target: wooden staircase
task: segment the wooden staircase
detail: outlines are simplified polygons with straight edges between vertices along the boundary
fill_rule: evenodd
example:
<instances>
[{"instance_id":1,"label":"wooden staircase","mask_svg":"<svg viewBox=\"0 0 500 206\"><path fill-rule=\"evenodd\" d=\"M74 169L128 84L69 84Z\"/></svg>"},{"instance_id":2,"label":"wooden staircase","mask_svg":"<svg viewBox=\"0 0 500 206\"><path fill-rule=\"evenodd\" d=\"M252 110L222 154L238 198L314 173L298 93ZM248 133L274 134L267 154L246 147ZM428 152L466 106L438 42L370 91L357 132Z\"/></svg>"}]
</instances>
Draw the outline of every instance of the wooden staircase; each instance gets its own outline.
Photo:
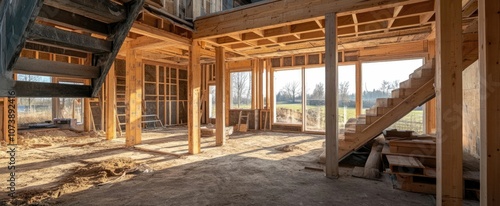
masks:
<instances>
[{"instance_id":1,"label":"wooden staircase","mask_svg":"<svg viewBox=\"0 0 500 206\"><path fill-rule=\"evenodd\" d=\"M393 90L390 98L380 98L376 100L376 104L371 108L367 110L365 115L350 119L346 124L344 134L342 140L342 134L339 138L339 156L341 160L364 145L374 138L381 134L383 130L387 128L410 112L415 108L431 99L435 96L434 84L435 68L434 59L427 63L410 74L409 79L401 83L398 89Z\"/></svg>"},{"instance_id":2,"label":"wooden staircase","mask_svg":"<svg viewBox=\"0 0 500 206\"><path fill-rule=\"evenodd\" d=\"M120 1L100 0L96 1L78 0L31 0L29 1L0 1L0 96L9 96L14 91L18 97L96 97L115 58L133 23L142 9L145 0ZM49 83L15 81L13 77L14 72L26 74L31 74L74 78L90 80L90 85L73 85ZM84 65L29 58L19 57L23 48L27 49L53 53L84 59L86 63Z\"/></svg>"}]
</instances>

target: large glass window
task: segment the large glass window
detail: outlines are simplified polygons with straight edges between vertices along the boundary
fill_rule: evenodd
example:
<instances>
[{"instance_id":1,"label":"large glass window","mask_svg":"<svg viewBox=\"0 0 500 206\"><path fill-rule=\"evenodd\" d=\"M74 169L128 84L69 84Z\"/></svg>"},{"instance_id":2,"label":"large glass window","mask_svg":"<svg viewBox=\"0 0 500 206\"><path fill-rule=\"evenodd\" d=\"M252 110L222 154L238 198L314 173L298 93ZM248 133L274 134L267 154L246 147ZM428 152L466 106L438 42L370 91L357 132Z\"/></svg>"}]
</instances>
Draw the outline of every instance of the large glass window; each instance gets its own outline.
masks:
<instances>
[{"instance_id":1,"label":"large glass window","mask_svg":"<svg viewBox=\"0 0 500 206\"><path fill-rule=\"evenodd\" d=\"M350 118L356 118L356 114L355 110L356 106L356 93L355 95L356 87L356 69L355 65L347 65L343 66L339 66L338 69L338 114L339 118L338 121L339 125L339 129L344 129L347 122Z\"/></svg>"},{"instance_id":2,"label":"large glass window","mask_svg":"<svg viewBox=\"0 0 500 206\"><path fill-rule=\"evenodd\" d=\"M19 117L19 124L40 123L48 120L52 120L52 98L18 98L18 110L20 114ZM42 82L51 82L51 77L47 76L33 75L17 74L17 81Z\"/></svg>"},{"instance_id":3,"label":"large glass window","mask_svg":"<svg viewBox=\"0 0 500 206\"><path fill-rule=\"evenodd\" d=\"M214 85L209 85L209 103L208 101L209 107L209 118L216 118L216 86Z\"/></svg>"},{"instance_id":4,"label":"large glass window","mask_svg":"<svg viewBox=\"0 0 500 206\"><path fill-rule=\"evenodd\" d=\"M293 124L302 124L302 69L295 69L294 70L274 71L274 79L275 107L275 115L274 115L276 123Z\"/></svg>"},{"instance_id":5,"label":"large glass window","mask_svg":"<svg viewBox=\"0 0 500 206\"><path fill-rule=\"evenodd\" d=\"M305 69L306 117L306 126L305 130L310 131L325 131L325 67L315 68ZM356 117L355 110L355 65L338 66L338 80L339 84L338 86L339 90L338 99L338 118L339 128L343 129L348 119Z\"/></svg>"},{"instance_id":6,"label":"large glass window","mask_svg":"<svg viewBox=\"0 0 500 206\"><path fill-rule=\"evenodd\" d=\"M67 118L73 119L77 121L77 123L83 123L84 113L84 102L83 98L58 98L57 102L58 104L57 118ZM84 83L82 82L66 81L59 81L60 84L82 85L84 85Z\"/></svg>"},{"instance_id":7,"label":"large glass window","mask_svg":"<svg viewBox=\"0 0 500 206\"><path fill-rule=\"evenodd\" d=\"M325 131L325 70L324 66L319 68L313 68L305 70L305 74L306 112L306 126L305 130L310 131Z\"/></svg>"},{"instance_id":8,"label":"large glass window","mask_svg":"<svg viewBox=\"0 0 500 206\"><path fill-rule=\"evenodd\" d=\"M234 72L230 73L231 92L230 99L231 103L230 104L230 109L250 109L251 107L252 93L251 89L252 81L252 73L249 71L245 71L243 72Z\"/></svg>"},{"instance_id":9,"label":"large glass window","mask_svg":"<svg viewBox=\"0 0 500 206\"><path fill-rule=\"evenodd\" d=\"M409 79L409 75L416 69L423 65L423 59L413 59L410 60L363 63L362 67L363 83L363 111L374 106L377 98L390 98L392 90L399 88L399 83ZM404 117L389 128L403 130L412 130L418 133L423 133L423 112L422 107L418 107Z\"/></svg>"}]
</instances>

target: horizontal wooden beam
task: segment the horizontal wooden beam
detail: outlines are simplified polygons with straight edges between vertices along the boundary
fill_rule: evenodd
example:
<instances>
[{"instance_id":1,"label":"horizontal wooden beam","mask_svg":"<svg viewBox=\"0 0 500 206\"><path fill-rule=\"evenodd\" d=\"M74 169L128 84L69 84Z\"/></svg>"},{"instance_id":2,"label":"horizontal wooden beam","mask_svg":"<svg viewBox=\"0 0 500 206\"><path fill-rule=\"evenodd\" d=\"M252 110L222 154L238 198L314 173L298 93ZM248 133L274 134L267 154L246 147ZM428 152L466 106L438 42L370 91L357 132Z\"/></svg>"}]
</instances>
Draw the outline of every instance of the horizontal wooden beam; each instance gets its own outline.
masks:
<instances>
[{"instance_id":1,"label":"horizontal wooden beam","mask_svg":"<svg viewBox=\"0 0 500 206\"><path fill-rule=\"evenodd\" d=\"M20 73L40 75L56 76L61 77L82 78L87 79L96 78L100 76L100 71L97 67L66 63L62 62L53 61L37 59L32 59L24 57L20 57L14 66L14 70L16 73Z\"/></svg>"},{"instance_id":2,"label":"horizontal wooden beam","mask_svg":"<svg viewBox=\"0 0 500 206\"><path fill-rule=\"evenodd\" d=\"M44 83L32 82L16 81L13 89L17 92L16 93L17 97L64 97L68 98L87 97L91 97L92 91L91 86L81 85L56 84L52 83Z\"/></svg>"},{"instance_id":3,"label":"horizontal wooden beam","mask_svg":"<svg viewBox=\"0 0 500 206\"><path fill-rule=\"evenodd\" d=\"M54 27L37 24L34 24L31 29L28 35L27 39L31 42L38 42L43 44L47 44L61 47L66 48L70 48L82 51L97 53L111 52L112 46L112 42L104 40L95 38L90 36L67 31L62 30Z\"/></svg>"},{"instance_id":4,"label":"horizontal wooden beam","mask_svg":"<svg viewBox=\"0 0 500 206\"><path fill-rule=\"evenodd\" d=\"M177 35L173 33L156 28L143 23L138 22L134 22L132 27L130 31L141 35L146 36L164 41L182 45L189 46L191 45L191 40L187 38Z\"/></svg>"},{"instance_id":5,"label":"horizontal wooden beam","mask_svg":"<svg viewBox=\"0 0 500 206\"><path fill-rule=\"evenodd\" d=\"M333 2L325 0L312 0L305 2L302 0L290 0L284 1L272 1L244 9L237 9L218 15L198 18L195 22L195 27L196 31L194 34L194 39L202 39L234 33L245 32L250 32L257 29L264 29L293 23L297 23L310 21L316 18L322 18L327 13L333 12L342 15L350 14L355 11L376 10L387 8L413 3L424 2L424 0L373 0L369 1L363 0L340 0Z\"/></svg>"},{"instance_id":6,"label":"horizontal wooden beam","mask_svg":"<svg viewBox=\"0 0 500 206\"><path fill-rule=\"evenodd\" d=\"M76 57L81 58L87 58L87 53L74 50L56 47L40 44L30 42L26 42L24 46L24 49L31 50L46 52L50 53L59 54L63 55Z\"/></svg>"},{"instance_id":7,"label":"horizontal wooden beam","mask_svg":"<svg viewBox=\"0 0 500 206\"><path fill-rule=\"evenodd\" d=\"M163 48L169 45L171 45L174 43L164 41L157 39L151 38L147 36L141 36L136 39L131 41L130 44L130 49L147 50Z\"/></svg>"},{"instance_id":8,"label":"horizontal wooden beam","mask_svg":"<svg viewBox=\"0 0 500 206\"><path fill-rule=\"evenodd\" d=\"M383 44L398 43L402 40L415 41L419 41L424 39L431 34L431 27L426 27L424 28L413 29L409 30L395 31L384 33L367 35L358 37L351 37L339 38L339 50L346 49L355 49L370 46L377 46ZM276 47L255 49L244 51L246 53L250 56L260 58L287 55L315 52L324 52L324 40L317 40L315 41L310 41L287 45L283 47ZM235 58L228 58L232 60Z\"/></svg>"},{"instance_id":9,"label":"horizontal wooden beam","mask_svg":"<svg viewBox=\"0 0 500 206\"><path fill-rule=\"evenodd\" d=\"M96 33L101 34L105 36L109 34L109 29L108 25L102 22L77 14L76 14L47 5L43 5L41 10L38 16L38 19L43 21L62 26L72 29L85 31L91 33Z\"/></svg>"},{"instance_id":10,"label":"horizontal wooden beam","mask_svg":"<svg viewBox=\"0 0 500 206\"><path fill-rule=\"evenodd\" d=\"M83 0L52 0L43 2L47 5L60 9L64 10L93 19L106 23L115 23L121 21L125 19L127 14L125 8L121 5L108 0L97 0L93 1Z\"/></svg>"}]
</instances>

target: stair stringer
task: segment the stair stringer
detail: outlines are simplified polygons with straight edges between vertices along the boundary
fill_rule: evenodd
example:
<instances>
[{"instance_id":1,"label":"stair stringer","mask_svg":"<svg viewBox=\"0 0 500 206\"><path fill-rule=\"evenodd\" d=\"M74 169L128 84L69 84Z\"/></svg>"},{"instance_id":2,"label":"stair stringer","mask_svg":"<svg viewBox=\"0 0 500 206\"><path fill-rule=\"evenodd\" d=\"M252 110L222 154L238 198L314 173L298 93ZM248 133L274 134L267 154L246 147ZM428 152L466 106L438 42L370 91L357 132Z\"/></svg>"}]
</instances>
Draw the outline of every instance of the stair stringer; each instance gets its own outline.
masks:
<instances>
[{"instance_id":1,"label":"stair stringer","mask_svg":"<svg viewBox=\"0 0 500 206\"><path fill-rule=\"evenodd\" d=\"M374 138L381 134L383 130L390 126L397 121L402 118L418 106L423 104L435 97L434 78L432 78L423 85L397 105L390 110L374 122L364 129L361 133L357 134L356 140L347 144L347 148L339 148L339 156L341 160L346 157L351 153L355 151L360 148Z\"/></svg>"}]
</instances>

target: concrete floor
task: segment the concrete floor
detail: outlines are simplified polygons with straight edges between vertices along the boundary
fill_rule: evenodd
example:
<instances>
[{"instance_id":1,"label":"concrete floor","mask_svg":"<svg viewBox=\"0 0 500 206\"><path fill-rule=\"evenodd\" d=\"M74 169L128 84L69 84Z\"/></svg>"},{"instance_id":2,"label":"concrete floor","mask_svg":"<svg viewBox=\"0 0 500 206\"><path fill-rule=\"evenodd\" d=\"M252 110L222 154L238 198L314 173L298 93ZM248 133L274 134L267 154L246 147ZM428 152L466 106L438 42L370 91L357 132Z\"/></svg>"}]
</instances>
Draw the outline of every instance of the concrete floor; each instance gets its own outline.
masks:
<instances>
[{"instance_id":1,"label":"concrete floor","mask_svg":"<svg viewBox=\"0 0 500 206\"><path fill-rule=\"evenodd\" d=\"M342 167L340 179L327 179L322 172L304 169L304 167L321 167L317 162L324 136L317 135L278 133L256 133L250 132L233 134L224 147L215 147L215 137L202 138L202 153L198 155L189 155L180 157L140 151L128 148L122 148L123 139L101 144L92 148L74 148L60 151L61 153L68 152L63 160L67 163L72 162L100 160L112 157L130 157L139 162L145 163L154 168L154 172L135 175L127 175L123 180L63 195L49 201L50 205L357 205L435 205L435 196L407 192L391 188L393 187L387 176L378 181L355 178L350 176L352 168ZM174 153L182 153L187 150L186 129L177 127L163 130L143 132L143 144ZM24 176L37 176L41 170L46 175L45 179L49 179L50 175L56 176L62 174L53 174L49 171L40 169L49 162L54 163L62 160L56 158L52 160L34 161L25 167ZM296 145L298 148L290 152L284 152L274 149L285 145ZM52 182L37 185L45 186L57 184L57 178ZM477 201L466 201L466 205L478 205ZM29 182L24 189L33 189ZM64 173L70 170L63 169L55 172ZM34 151L28 149L23 153L30 154ZM76 165L66 164L69 169ZM3 176L4 171L0 170Z\"/></svg>"}]
</instances>

